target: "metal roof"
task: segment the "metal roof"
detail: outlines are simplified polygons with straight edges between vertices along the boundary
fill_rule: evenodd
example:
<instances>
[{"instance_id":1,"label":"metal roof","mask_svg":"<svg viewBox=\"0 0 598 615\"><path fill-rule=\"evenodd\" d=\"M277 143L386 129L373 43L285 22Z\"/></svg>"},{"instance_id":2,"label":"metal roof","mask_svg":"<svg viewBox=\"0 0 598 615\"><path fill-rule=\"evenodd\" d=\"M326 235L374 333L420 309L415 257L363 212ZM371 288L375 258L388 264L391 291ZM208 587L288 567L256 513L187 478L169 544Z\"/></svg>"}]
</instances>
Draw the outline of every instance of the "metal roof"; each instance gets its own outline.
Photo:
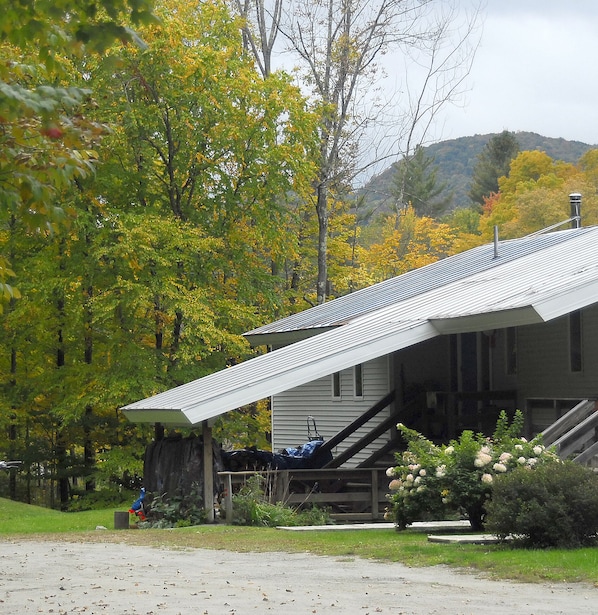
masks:
<instances>
[{"instance_id":1,"label":"metal roof","mask_svg":"<svg viewBox=\"0 0 598 615\"><path fill-rule=\"evenodd\" d=\"M313 335L320 330L341 326L364 314L410 298L511 261L518 259L569 240L574 235L584 234L592 231L592 227L586 227L498 242L498 256L494 258L495 248L493 243L480 246L390 279L255 329L243 334L253 345L268 344L292 341Z\"/></svg>"},{"instance_id":2,"label":"metal roof","mask_svg":"<svg viewBox=\"0 0 598 615\"><path fill-rule=\"evenodd\" d=\"M598 227L586 227L515 240L500 242L496 259L493 244L476 248L266 326L252 332L268 330L271 334L282 333L290 328L319 328L324 332L312 336L229 368L124 407L123 411L130 420L194 425L244 405L442 334L483 330L543 322L598 302Z\"/></svg>"}]
</instances>

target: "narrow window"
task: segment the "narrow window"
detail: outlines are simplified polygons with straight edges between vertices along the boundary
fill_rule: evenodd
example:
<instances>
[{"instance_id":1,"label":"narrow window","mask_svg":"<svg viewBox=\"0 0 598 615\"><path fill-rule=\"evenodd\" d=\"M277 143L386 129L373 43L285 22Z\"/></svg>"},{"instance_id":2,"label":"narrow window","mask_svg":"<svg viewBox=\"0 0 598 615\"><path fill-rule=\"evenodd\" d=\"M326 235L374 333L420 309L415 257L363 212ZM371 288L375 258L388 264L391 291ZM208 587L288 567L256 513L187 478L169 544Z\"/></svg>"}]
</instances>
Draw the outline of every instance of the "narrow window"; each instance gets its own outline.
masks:
<instances>
[{"instance_id":1,"label":"narrow window","mask_svg":"<svg viewBox=\"0 0 598 615\"><path fill-rule=\"evenodd\" d=\"M363 398L363 369L361 364L359 364L354 366L353 370L354 382L354 396L357 398Z\"/></svg>"},{"instance_id":2,"label":"narrow window","mask_svg":"<svg viewBox=\"0 0 598 615\"><path fill-rule=\"evenodd\" d=\"M341 399L341 376L340 372L332 373L332 395L333 399Z\"/></svg>"},{"instance_id":3,"label":"narrow window","mask_svg":"<svg viewBox=\"0 0 598 615\"><path fill-rule=\"evenodd\" d=\"M569 314L569 342L570 364L570 370L573 372L581 372L583 367L582 354L582 326L581 311L576 311Z\"/></svg>"},{"instance_id":4,"label":"narrow window","mask_svg":"<svg viewBox=\"0 0 598 615\"><path fill-rule=\"evenodd\" d=\"M517 372L517 329L514 327L510 327L506 329L506 373L509 375L515 375Z\"/></svg>"}]
</instances>

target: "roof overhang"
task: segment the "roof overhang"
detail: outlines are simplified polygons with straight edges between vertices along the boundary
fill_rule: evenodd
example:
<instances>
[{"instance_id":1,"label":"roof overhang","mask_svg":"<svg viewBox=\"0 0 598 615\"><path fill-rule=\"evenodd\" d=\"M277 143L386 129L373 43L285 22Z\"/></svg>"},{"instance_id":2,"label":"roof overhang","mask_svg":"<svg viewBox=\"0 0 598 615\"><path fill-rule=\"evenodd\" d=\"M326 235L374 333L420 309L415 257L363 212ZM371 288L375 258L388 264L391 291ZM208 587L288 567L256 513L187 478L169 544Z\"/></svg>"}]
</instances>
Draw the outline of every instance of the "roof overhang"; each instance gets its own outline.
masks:
<instances>
[{"instance_id":1,"label":"roof overhang","mask_svg":"<svg viewBox=\"0 0 598 615\"><path fill-rule=\"evenodd\" d=\"M395 302L383 302L377 310L366 302L361 313L347 320L338 318L333 328L330 318L315 328L299 318L306 328L291 327L283 334L275 328L267 334L269 326L256 330L252 343L258 340L271 344L276 339L282 347L239 364L124 407L122 411L131 421L192 426L235 409L367 361L395 352L439 335L471 332L542 323L594 304L598 303L598 227L591 230L563 235L572 241L550 245L544 249L527 252L520 258L493 262L492 266L451 278L402 297L395 287Z\"/></svg>"},{"instance_id":2,"label":"roof overhang","mask_svg":"<svg viewBox=\"0 0 598 615\"><path fill-rule=\"evenodd\" d=\"M188 427L192 426L184 413L179 409L141 408L136 408L122 409L123 413L128 420L135 423L158 423L174 427Z\"/></svg>"},{"instance_id":3,"label":"roof overhang","mask_svg":"<svg viewBox=\"0 0 598 615\"><path fill-rule=\"evenodd\" d=\"M488 331L496 329L541 323L543 320L534 307L530 306L520 308L459 316L446 318L432 318L430 321L440 334L450 334L467 333L479 331Z\"/></svg>"},{"instance_id":4,"label":"roof overhang","mask_svg":"<svg viewBox=\"0 0 598 615\"><path fill-rule=\"evenodd\" d=\"M367 323L354 323L273 351L183 385L121 408L124 415L131 421L138 422L193 426L230 411L363 362L368 361L437 336L438 330L428 321L403 321L381 325L375 321ZM346 343L347 338L352 339L352 343Z\"/></svg>"},{"instance_id":5,"label":"roof overhang","mask_svg":"<svg viewBox=\"0 0 598 615\"><path fill-rule=\"evenodd\" d=\"M535 302L534 307L543 320L547 321L584 308L598 302L598 280L583 274L591 272L587 271L582 273L578 274L583 279L579 280L572 280L569 284L563 285L547 296Z\"/></svg>"},{"instance_id":6,"label":"roof overhang","mask_svg":"<svg viewBox=\"0 0 598 615\"><path fill-rule=\"evenodd\" d=\"M252 347L256 347L264 345L274 347L278 347L297 342L334 329L339 327L322 327L305 329L301 329L283 332L266 333L258 334L247 333L243 336L248 340Z\"/></svg>"}]
</instances>

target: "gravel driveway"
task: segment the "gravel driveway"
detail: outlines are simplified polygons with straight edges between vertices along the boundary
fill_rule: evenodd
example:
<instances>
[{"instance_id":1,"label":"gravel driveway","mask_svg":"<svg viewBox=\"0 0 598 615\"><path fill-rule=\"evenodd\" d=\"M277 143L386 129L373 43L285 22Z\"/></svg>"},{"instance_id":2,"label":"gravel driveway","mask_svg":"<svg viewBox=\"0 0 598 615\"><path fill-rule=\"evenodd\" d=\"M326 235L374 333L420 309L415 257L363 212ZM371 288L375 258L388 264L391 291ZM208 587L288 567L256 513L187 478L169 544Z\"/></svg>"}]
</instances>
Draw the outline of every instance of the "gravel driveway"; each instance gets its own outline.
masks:
<instances>
[{"instance_id":1,"label":"gravel driveway","mask_svg":"<svg viewBox=\"0 0 598 615\"><path fill-rule=\"evenodd\" d=\"M111 543L79 543L18 541L0 541L0 613L10 615L83 613L87 615L181 615L193 614L216 615L253 613L366 615L383 614L503 615L510 614L525 615L598 613L598 588L588 584L568 584L542 585L494 581L445 567L411 568L395 563L380 563L362 559L325 557L308 554L265 553L257 554L197 549L171 550Z\"/></svg>"}]
</instances>

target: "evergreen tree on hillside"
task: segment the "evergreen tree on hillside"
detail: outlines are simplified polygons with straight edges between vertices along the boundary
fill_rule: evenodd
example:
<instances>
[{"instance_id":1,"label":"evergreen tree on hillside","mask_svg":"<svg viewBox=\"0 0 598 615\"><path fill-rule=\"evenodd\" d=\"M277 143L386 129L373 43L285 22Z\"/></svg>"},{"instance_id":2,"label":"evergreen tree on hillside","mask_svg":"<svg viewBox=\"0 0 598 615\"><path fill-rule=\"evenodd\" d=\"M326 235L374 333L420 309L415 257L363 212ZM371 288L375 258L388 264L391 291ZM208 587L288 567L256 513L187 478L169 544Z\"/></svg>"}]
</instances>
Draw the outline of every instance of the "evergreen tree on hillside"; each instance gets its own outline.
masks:
<instances>
[{"instance_id":1,"label":"evergreen tree on hillside","mask_svg":"<svg viewBox=\"0 0 598 615\"><path fill-rule=\"evenodd\" d=\"M434 166L434 158L426 155L423 147L418 144L413 154L404 158L397 164L395 173L392 180L391 192L398 210L404 210L411 205L417 215L437 218L448 208L452 198L452 194L439 198L446 188L446 183L439 184L437 178L438 168Z\"/></svg>"},{"instance_id":2,"label":"evergreen tree on hillside","mask_svg":"<svg viewBox=\"0 0 598 615\"><path fill-rule=\"evenodd\" d=\"M479 155L474 170L469 195L470 199L475 203L483 205L486 197L493 193L498 192L498 178L508 175L511 161L517 154L519 150L519 144L514 134L506 130L491 139Z\"/></svg>"}]
</instances>

